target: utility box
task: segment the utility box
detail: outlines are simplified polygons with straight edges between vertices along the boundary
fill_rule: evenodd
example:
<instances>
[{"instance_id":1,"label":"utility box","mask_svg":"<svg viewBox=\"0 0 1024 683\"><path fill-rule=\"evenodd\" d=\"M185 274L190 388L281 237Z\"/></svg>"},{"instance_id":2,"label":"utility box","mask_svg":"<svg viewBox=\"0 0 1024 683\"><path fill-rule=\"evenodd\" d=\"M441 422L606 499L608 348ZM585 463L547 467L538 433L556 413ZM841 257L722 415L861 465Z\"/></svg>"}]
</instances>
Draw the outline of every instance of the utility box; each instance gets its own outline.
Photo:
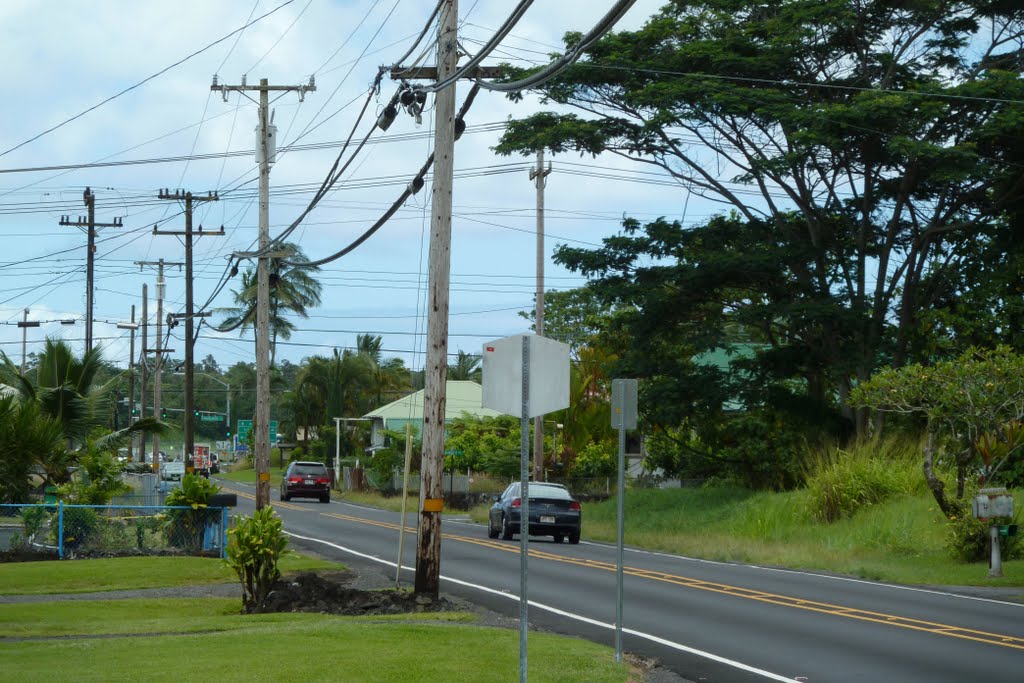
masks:
<instances>
[{"instance_id":1,"label":"utility box","mask_svg":"<svg viewBox=\"0 0 1024 683\"><path fill-rule=\"evenodd\" d=\"M980 520L986 520L998 517L1013 517L1014 497L1004 488L990 488L980 490L978 495L973 499L972 508L973 516Z\"/></svg>"}]
</instances>

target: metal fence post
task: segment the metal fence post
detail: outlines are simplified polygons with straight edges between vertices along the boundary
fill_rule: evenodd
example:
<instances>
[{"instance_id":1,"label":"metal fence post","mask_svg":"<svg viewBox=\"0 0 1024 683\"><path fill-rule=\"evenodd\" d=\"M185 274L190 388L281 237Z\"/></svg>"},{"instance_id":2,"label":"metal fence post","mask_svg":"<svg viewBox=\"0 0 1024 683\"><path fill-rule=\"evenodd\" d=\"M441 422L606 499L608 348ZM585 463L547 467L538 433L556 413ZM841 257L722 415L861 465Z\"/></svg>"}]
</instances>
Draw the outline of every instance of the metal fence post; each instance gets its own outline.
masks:
<instances>
[{"instance_id":1,"label":"metal fence post","mask_svg":"<svg viewBox=\"0 0 1024 683\"><path fill-rule=\"evenodd\" d=\"M63 531L64 523L64 505L63 500L58 500L58 555L59 559L63 559L64 555L64 535Z\"/></svg>"},{"instance_id":2,"label":"metal fence post","mask_svg":"<svg viewBox=\"0 0 1024 683\"><path fill-rule=\"evenodd\" d=\"M226 559L226 549L228 541L228 508L225 507L221 508L222 512L222 532L221 555L221 559Z\"/></svg>"}]
</instances>

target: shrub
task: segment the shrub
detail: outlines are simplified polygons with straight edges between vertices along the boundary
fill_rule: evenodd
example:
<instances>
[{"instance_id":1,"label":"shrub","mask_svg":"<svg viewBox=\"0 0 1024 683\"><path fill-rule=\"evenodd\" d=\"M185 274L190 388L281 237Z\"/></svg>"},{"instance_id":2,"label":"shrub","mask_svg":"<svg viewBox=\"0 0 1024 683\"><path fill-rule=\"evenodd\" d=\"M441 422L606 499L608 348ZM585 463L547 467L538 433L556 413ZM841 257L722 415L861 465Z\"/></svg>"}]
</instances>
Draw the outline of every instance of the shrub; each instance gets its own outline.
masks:
<instances>
[{"instance_id":1,"label":"shrub","mask_svg":"<svg viewBox=\"0 0 1024 683\"><path fill-rule=\"evenodd\" d=\"M582 451L577 454L572 470L573 477L586 478L607 477L616 475L617 469L617 448L608 443L590 443Z\"/></svg>"},{"instance_id":2,"label":"shrub","mask_svg":"<svg viewBox=\"0 0 1024 683\"><path fill-rule=\"evenodd\" d=\"M65 549L76 549L86 544L98 531L100 524L97 512L91 508L75 508L65 507L63 514L63 545ZM58 541L58 531L60 524L52 526L51 539Z\"/></svg>"},{"instance_id":3,"label":"shrub","mask_svg":"<svg viewBox=\"0 0 1024 683\"><path fill-rule=\"evenodd\" d=\"M922 492L926 484L918 466L919 456L915 444L905 440L875 441L856 443L850 450L830 449L818 451L815 458L810 459L806 475L812 517L827 524L851 516L862 508L882 502L898 494Z\"/></svg>"},{"instance_id":4,"label":"shrub","mask_svg":"<svg viewBox=\"0 0 1024 683\"><path fill-rule=\"evenodd\" d=\"M946 549L953 558L966 563L986 561L990 558L989 537L991 525L1009 523L1008 519L992 521L984 521L974 518L969 509L964 506L958 514L950 518L949 530L946 542ZM1018 537L1000 537L1001 556L1003 560L1017 559L1024 556Z\"/></svg>"},{"instance_id":5,"label":"shrub","mask_svg":"<svg viewBox=\"0 0 1024 683\"><path fill-rule=\"evenodd\" d=\"M184 476L179 487L172 490L165 499L165 506L187 507L192 509L172 509L167 511L164 523L164 535L169 545L183 548L190 551L201 550L202 539L208 516L205 511L210 497L219 491L220 487L198 474L191 473Z\"/></svg>"},{"instance_id":6,"label":"shrub","mask_svg":"<svg viewBox=\"0 0 1024 683\"><path fill-rule=\"evenodd\" d=\"M228 531L229 538L225 562L237 573L243 589L243 611L247 613L259 611L273 584L280 576L278 562L286 551L287 539L283 532L283 525L270 506L254 511L252 517L240 517L236 526Z\"/></svg>"}]
</instances>

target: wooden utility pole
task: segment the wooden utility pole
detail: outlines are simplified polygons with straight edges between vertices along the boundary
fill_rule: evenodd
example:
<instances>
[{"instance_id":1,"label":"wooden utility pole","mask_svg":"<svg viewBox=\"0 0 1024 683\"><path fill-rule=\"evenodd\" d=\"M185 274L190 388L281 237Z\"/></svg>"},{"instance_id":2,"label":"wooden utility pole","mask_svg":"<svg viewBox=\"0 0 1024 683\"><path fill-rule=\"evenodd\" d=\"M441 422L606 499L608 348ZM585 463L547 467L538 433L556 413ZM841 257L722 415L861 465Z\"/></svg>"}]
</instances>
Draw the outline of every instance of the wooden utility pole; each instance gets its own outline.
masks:
<instances>
[{"instance_id":1,"label":"wooden utility pole","mask_svg":"<svg viewBox=\"0 0 1024 683\"><path fill-rule=\"evenodd\" d=\"M208 235L225 236L223 225L218 232L204 232L201 224L196 233L193 229L193 213L195 204L218 200L219 196L215 192L202 196L195 196L190 192L176 191L172 194L164 188L157 196L162 200L185 201L185 231L161 231L154 227L153 235L171 235L184 236L186 305L185 320L186 324L185 345L185 379L183 425L184 429L184 458L187 472L191 472L194 449L194 370L193 366L194 330L194 308L192 254L193 238Z\"/></svg>"},{"instance_id":2,"label":"wooden utility pole","mask_svg":"<svg viewBox=\"0 0 1024 683\"><path fill-rule=\"evenodd\" d=\"M142 312L141 316L142 340L140 355L140 417L145 417L147 405L146 397L148 376L148 352L147 348L148 338L148 295L147 286L144 282L142 286ZM146 432L142 432L140 442L140 461L145 463L146 441ZM152 465L154 472L158 471L159 465L158 458L153 458Z\"/></svg>"},{"instance_id":3,"label":"wooden utility pole","mask_svg":"<svg viewBox=\"0 0 1024 683\"><path fill-rule=\"evenodd\" d=\"M86 217L79 216L77 221L71 221L68 216L62 216L59 225L86 228L87 232L87 269L85 351L92 350L93 334L94 300L94 266L96 247L96 228L103 227L122 227L122 219L118 217L111 223L95 223L95 195L88 186L83 193L84 202L88 211Z\"/></svg>"},{"instance_id":4,"label":"wooden utility pole","mask_svg":"<svg viewBox=\"0 0 1024 683\"><path fill-rule=\"evenodd\" d=\"M535 181L536 189L536 224L537 228L536 249L536 275L537 283L535 309L535 331L538 336L544 336L544 276L545 254L544 221L544 193L547 175L551 172L550 162L544 169L544 149L537 149L537 164L535 169L530 169L529 178ZM544 416L534 417L533 481L544 481Z\"/></svg>"},{"instance_id":5,"label":"wooden utility pole","mask_svg":"<svg viewBox=\"0 0 1024 683\"><path fill-rule=\"evenodd\" d=\"M435 93L435 143L432 196L432 222L429 254L427 347L426 352L421 467L421 486L415 583L414 588L418 594L437 597L439 593L440 569L441 513L443 506L443 477L447 374L451 223L455 128L455 83ZM457 34L458 0L445 0L439 19L437 67L392 67L390 78L406 81L420 79L445 80L455 73L458 60ZM469 78L495 78L500 76L500 67L478 66L465 76Z\"/></svg>"},{"instance_id":6,"label":"wooden utility pole","mask_svg":"<svg viewBox=\"0 0 1024 683\"><path fill-rule=\"evenodd\" d=\"M135 262L140 266L140 270L145 266L154 266L158 268L157 291L157 313L156 320L157 324L155 350L154 377L154 404L153 408L154 418L158 419L162 418L162 370L163 358L165 353L173 352L173 349L163 348L162 341L163 306L166 290L166 285L164 275L164 268L169 265L179 267L179 271L184 264L179 262L169 263L161 259L154 262ZM158 434L154 434L152 457L155 470L159 467L159 449L160 443ZM148 353L144 337L143 349L144 353ZM143 319L148 321L144 308ZM145 288L144 290L144 305L145 307Z\"/></svg>"},{"instance_id":7,"label":"wooden utility pole","mask_svg":"<svg viewBox=\"0 0 1024 683\"><path fill-rule=\"evenodd\" d=\"M257 476L256 509L261 509L270 504L270 481L269 470L270 448L270 434L269 300L269 267L270 249L269 226L269 175L276 145L273 136L274 130L269 121L269 91L297 91L301 102L306 91L316 91L315 83L312 77L307 85L293 86L270 86L267 79L261 79L259 86L247 86L243 78L241 85L233 86L219 85L215 75L210 90L220 91L226 102L228 91L259 91L259 138L256 151L259 165L259 222L257 262L256 362L257 375L256 404L253 426L255 433L255 464Z\"/></svg>"},{"instance_id":8,"label":"wooden utility pole","mask_svg":"<svg viewBox=\"0 0 1024 683\"><path fill-rule=\"evenodd\" d=\"M134 423L133 417L135 409L135 404L134 400L135 394L135 336L138 326L135 321L135 305L131 305L131 317L129 325L118 324L119 328L130 330L129 374L129 404L128 423L129 427ZM134 437L128 443L128 461L133 463L134 445Z\"/></svg>"},{"instance_id":9,"label":"wooden utility pole","mask_svg":"<svg viewBox=\"0 0 1024 683\"><path fill-rule=\"evenodd\" d=\"M30 327L39 327L39 321L28 321L29 308L25 308L24 311L24 316L23 321L18 323L18 327L22 328L23 339L22 348L22 352L21 375L24 375L26 371L27 361L27 329Z\"/></svg>"}]
</instances>

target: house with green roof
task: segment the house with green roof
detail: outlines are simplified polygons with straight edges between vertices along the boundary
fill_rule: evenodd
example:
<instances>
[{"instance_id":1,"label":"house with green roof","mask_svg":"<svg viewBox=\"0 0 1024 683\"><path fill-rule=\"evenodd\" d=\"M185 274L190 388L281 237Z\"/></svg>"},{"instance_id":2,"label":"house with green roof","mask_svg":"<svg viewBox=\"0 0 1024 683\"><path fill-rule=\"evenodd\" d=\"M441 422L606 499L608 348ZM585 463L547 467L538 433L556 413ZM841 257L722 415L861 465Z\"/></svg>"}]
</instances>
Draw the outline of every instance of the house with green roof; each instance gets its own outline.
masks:
<instances>
[{"instance_id":1,"label":"house with green roof","mask_svg":"<svg viewBox=\"0 0 1024 683\"><path fill-rule=\"evenodd\" d=\"M411 423L414 434L422 434L424 390L420 390L368 413L364 417L371 420L371 447L384 445L383 430L404 432L406 425ZM445 422L449 423L464 413L478 417L495 417L502 414L497 411L482 407L482 385L472 381L447 381L446 386L446 399Z\"/></svg>"}]
</instances>

